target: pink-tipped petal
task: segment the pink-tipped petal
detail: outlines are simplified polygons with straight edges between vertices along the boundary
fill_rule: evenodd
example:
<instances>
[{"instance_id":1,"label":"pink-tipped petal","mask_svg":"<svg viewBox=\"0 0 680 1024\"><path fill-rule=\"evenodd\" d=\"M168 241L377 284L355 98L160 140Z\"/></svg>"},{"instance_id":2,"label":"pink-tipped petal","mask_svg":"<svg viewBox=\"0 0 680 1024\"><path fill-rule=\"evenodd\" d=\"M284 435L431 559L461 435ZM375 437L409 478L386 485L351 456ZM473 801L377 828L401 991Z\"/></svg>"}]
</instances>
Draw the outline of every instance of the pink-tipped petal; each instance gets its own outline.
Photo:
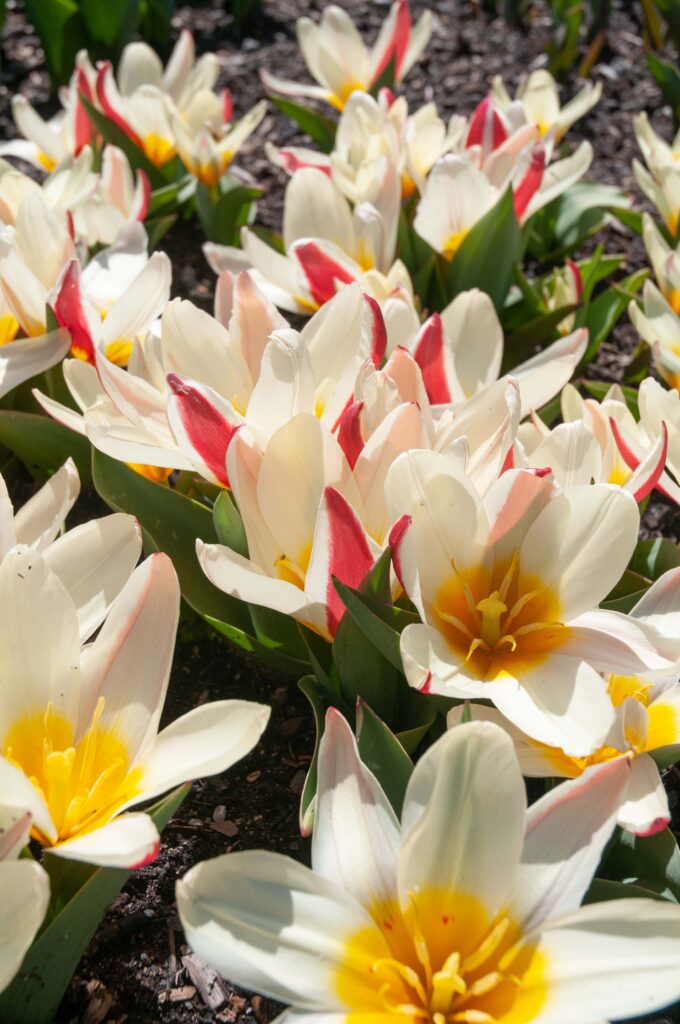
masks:
<instances>
[{"instance_id":1,"label":"pink-tipped petal","mask_svg":"<svg viewBox=\"0 0 680 1024\"><path fill-rule=\"evenodd\" d=\"M416 339L413 355L416 362L420 368L429 400L434 404L446 404L452 400L451 390L447 376L447 370L445 354L445 338L442 319L439 314L434 313L423 325Z\"/></svg>"},{"instance_id":2,"label":"pink-tipped petal","mask_svg":"<svg viewBox=\"0 0 680 1024\"><path fill-rule=\"evenodd\" d=\"M337 435L338 441L344 453L352 470L364 446L364 441L361 429L361 412L364 405L363 401L355 401L347 406L341 415Z\"/></svg>"}]
</instances>

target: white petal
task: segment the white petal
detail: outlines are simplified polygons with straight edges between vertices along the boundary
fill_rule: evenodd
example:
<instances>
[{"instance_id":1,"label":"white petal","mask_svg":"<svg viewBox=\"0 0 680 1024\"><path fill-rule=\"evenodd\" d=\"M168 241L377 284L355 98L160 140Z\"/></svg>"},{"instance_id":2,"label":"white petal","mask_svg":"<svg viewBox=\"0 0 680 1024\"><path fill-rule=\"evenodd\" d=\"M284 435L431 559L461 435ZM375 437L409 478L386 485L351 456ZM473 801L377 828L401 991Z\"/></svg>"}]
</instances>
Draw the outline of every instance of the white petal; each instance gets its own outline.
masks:
<instances>
[{"instance_id":1,"label":"white petal","mask_svg":"<svg viewBox=\"0 0 680 1024\"><path fill-rule=\"evenodd\" d=\"M80 491L80 483L77 468L70 458L29 501L24 504L15 517L16 542L28 545L40 551L52 542L59 532Z\"/></svg>"},{"instance_id":2,"label":"white petal","mask_svg":"<svg viewBox=\"0 0 680 1024\"><path fill-rule=\"evenodd\" d=\"M155 859L160 849L160 838L152 819L145 813L126 813L93 830L52 848L53 854L68 859L82 861L102 867L135 869L142 867Z\"/></svg>"},{"instance_id":3,"label":"white petal","mask_svg":"<svg viewBox=\"0 0 680 1024\"><path fill-rule=\"evenodd\" d=\"M0 993L4 990L16 973L44 918L49 901L50 888L48 876L41 866L30 860L0 862Z\"/></svg>"},{"instance_id":4,"label":"white petal","mask_svg":"<svg viewBox=\"0 0 680 1024\"><path fill-rule=\"evenodd\" d=\"M628 831L641 836L652 835L666 827L670 819L668 799L657 766L652 758L646 754L640 754L632 762L628 788L619 810L618 824Z\"/></svg>"},{"instance_id":5,"label":"white petal","mask_svg":"<svg viewBox=\"0 0 680 1024\"><path fill-rule=\"evenodd\" d=\"M326 727L319 750L315 814L312 844L312 861L315 872L332 882L336 882L365 907L380 906L396 896L397 855L400 843L399 823L377 779L361 760L354 737L346 721L338 710L330 709L326 718Z\"/></svg>"}]
</instances>

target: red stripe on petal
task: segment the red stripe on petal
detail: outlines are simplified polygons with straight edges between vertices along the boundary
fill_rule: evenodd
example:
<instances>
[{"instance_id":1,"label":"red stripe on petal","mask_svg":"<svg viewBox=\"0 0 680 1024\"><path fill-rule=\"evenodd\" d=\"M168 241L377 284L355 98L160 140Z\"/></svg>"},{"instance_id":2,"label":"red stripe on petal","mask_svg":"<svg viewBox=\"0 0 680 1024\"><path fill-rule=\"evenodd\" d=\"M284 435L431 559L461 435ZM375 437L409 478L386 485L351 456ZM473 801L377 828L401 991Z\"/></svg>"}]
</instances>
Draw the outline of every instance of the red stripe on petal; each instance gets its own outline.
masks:
<instances>
[{"instance_id":1,"label":"red stripe on petal","mask_svg":"<svg viewBox=\"0 0 680 1024\"><path fill-rule=\"evenodd\" d=\"M382 311L377 301L371 296L364 294L363 298L369 309L372 318L371 335L371 358L376 369L379 368L385 355L387 344L387 332Z\"/></svg>"},{"instance_id":2,"label":"red stripe on petal","mask_svg":"<svg viewBox=\"0 0 680 1024\"><path fill-rule=\"evenodd\" d=\"M89 117L80 99L81 95L92 104L93 98L87 77L80 67L76 71L76 91L78 98L76 102L74 133L74 155L78 156L84 146L88 145L91 139L92 127Z\"/></svg>"},{"instance_id":3,"label":"red stripe on petal","mask_svg":"<svg viewBox=\"0 0 680 1024\"><path fill-rule=\"evenodd\" d=\"M331 173L330 160L327 165L322 165L318 163L309 163L301 159L294 153L287 149L283 148L277 151L286 172L292 175L297 171L301 169L310 167L325 173L330 179Z\"/></svg>"},{"instance_id":4,"label":"red stripe on petal","mask_svg":"<svg viewBox=\"0 0 680 1024\"><path fill-rule=\"evenodd\" d=\"M176 407L189 443L217 480L225 486L229 485L226 469L226 456L229 445L239 427L229 423L204 395L197 389L187 384L173 373L167 375L167 383L176 400Z\"/></svg>"},{"instance_id":5,"label":"red stripe on petal","mask_svg":"<svg viewBox=\"0 0 680 1024\"><path fill-rule=\"evenodd\" d=\"M356 279L346 269L329 256L314 242L306 242L293 246L291 250L292 255L297 259L306 278L313 300L318 306L322 306L336 294L336 281L343 283L351 283Z\"/></svg>"},{"instance_id":6,"label":"red stripe on petal","mask_svg":"<svg viewBox=\"0 0 680 1024\"><path fill-rule=\"evenodd\" d=\"M381 60L373 75L372 84L378 81L392 60L394 60L394 74L395 82L399 80L401 70L408 48L412 26L408 0L397 0L397 13L392 37L388 42Z\"/></svg>"},{"instance_id":7,"label":"red stripe on petal","mask_svg":"<svg viewBox=\"0 0 680 1024\"><path fill-rule=\"evenodd\" d=\"M627 466L634 471L640 463L638 456L633 452L620 430L618 424L614 418L610 417L609 421L613 436L618 449Z\"/></svg>"},{"instance_id":8,"label":"red stripe on petal","mask_svg":"<svg viewBox=\"0 0 680 1024\"><path fill-rule=\"evenodd\" d=\"M143 148L142 141L129 125L125 118L113 105L107 93L107 88L113 76L112 62L107 61L102 64L98 72L95 85L96 96L99 103L106 116L134 141L137 146Z\"/></svg>"},{"instance_id":9,"label":"red stripe on petal","mask_svg":"<svg viewBox=\"0 0 680 1024\"><path fill-rule=\"evenodd\" d=\"M365 443L362 435L360 415L364 405L363 401L355 401L347 406L340 417L337 438L351 468L353 469Z\"/></svg>"},{"instance_id":10,"label":"red stripe on petal","mask_svg":"<svg viewBox=\"0 0 680 1024\"><path fill-rule=\"evenodd\" d=\"M148 212L151 193L151 185L148 176L144 170L140 169L137 173L137 186L139 191L139 195L135 215L136 220L142 222L144 221Z\"/></svg>"},{"instance_id":11,"label":"red stripe on petal","mask_svg":"<svg viewBox=\"0 0 680 1024\"><path fill-rule=\"evenodd\" d=\"M576 263L570 259L567 259L566 264L572 276L577 302L581 302L583 291L583 282L580 270Z\"/></svg>"},{"instance_id":12,"label":"red stripe on petal","mask_svg":"<svg viewBox=\"0 0 680 1024\"><path fill-rule=\"evenodd\" d=\"M662 422L661 427L663 440L661 449L657 461L654 465L647 479L643 481L634 493L633 496L638 503L644 500L657 485L664 470L667 456L668 442L668 431L665 422Z\"/></svg>"},{"instance_id":13,"label":"red stripe on petal","mask_svg":"<svg viewBox=\"0 0 680 1024\"><path fill-rule=\"evenodd\" d=\"M413 356L421 371L423 380L429 400L434 404L441 404L450 402L452 397L447 378L444 351L445 339L442 319L436 312L423 325L416 339Z\"/></svg>"},{"instance_id":14,"label":"red stripe on petal","mask_svg":"<svg viewBox=\"0 0 680 1024\"><path fill-rule=\"evenodd\" d=\"M390 531L388 542L392 552L392 562L395 573L403 590L406 591L402 577L400 554L401 545L406 534L411 524L412 520L411 516L407 514L403 514L393 525Z\"/></svg>"},{"instance_id":15,"label":"red stripe on petal","mask_svg":"<svg viewBox=\"0 0 680 1024\"><path fill-rule=\"evenodd\" d=\"M333 637L345 611L345 607L333 584L333 577L351 588L359 586L370 570L374 561L368 545L364 530L353 508L341 494L333 487L325 487L322 501L326 507L328 527L328 576L326 586L326 613L329 632Z\"/></svg>"},{"instance_id":16,"label":"red stripe on petal","mask_svg":"<svg viewBox=\"0 0 680 1024\"><path fill-rule=\"evenodd\" d=\"M226 125L232 120L234 111L233 97L231 91L227 88L225 88L222 93L222 104L223 120Z\"/></svg>"},{"instance_id":17,"label":"red stripe on petal","mask_svg":"<svg viewBox=\"0 0 680 1024\"><path fill-rule=\"evenodd\" d=\"M633 834L640 837L650 837L665 829L669 825L670 818L666 817L661 817L655 819L647 829L641 831L637 831Z\"/></svg>"},{"instance_id":18,"label":"red stripe on petal","mask_svg":"<svg viewBox=\"0 0 680 1024\"><path fill-rule=\"evenodd\" d=\"M484 156L496 149L507 139L507 133L499 113L494 104L492 97L488 96L478 105L471 118L465 147L480 145Z\"/></svg>"},{"instance_id":19,"label":"red stripe on petal","mask_svg":"<svg viewBox=\"0 0 680 1024\"><path fill-rule=\"evenodd\" d=\"M431 693L432 673L428 672L427 676L424 682L418 688L419 692L424 693Z\"/></svg>"},{"instance_id":20,"label":"red stripe on petal","mask_svg":"<svg viewBox=\"0 0 680 1024\"><path fill-rule=\"evenodd\" d=\"M88 321L83 307L79 264L76 260L71 260L63 275L53 310L58 325L65 328L71 333L71 347L72 351L89 362L94 364L94 345Z\"/></svg>"},{"instance_id":21,"label":"red stripe on petal","mask_svg":"<svg viewBox=\"0 0 680 1024\"><path fill-rule=\"evenodd\" d=\"M160 852L160 840L157 840L154 844L150 852L140 861L132 866L132 870L136 870L144 867L156 860Z\"/></svg>"},{"instance_id":22,"label":"red stripe on petal","mask_svg":"<svg viewBox=\"0 0 680 1024\"><path fill-rule=\"evenodd\" d=\"M540 187L545 167L545 149L541 144L533 148L529 168L519 184L514 190L513 200L515 213L518 220L522 218L531 200Z\"/></svg>"}]
</instances>

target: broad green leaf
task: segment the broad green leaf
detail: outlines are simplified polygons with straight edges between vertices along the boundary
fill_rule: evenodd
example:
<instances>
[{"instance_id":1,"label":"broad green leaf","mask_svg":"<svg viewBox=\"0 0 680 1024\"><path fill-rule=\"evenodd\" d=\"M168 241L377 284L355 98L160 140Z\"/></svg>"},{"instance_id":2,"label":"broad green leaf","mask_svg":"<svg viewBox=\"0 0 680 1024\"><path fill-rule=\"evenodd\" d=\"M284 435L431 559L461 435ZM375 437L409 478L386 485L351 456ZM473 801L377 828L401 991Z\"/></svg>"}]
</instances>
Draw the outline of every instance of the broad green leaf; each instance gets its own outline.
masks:
<instances>
[{"instance_id":1,"label":"broad green leaf","mask_svg":"<svg viewBox=\"0 0 680 1024\"><path fill-rule=\"evenodd\" d=\"M609 211L617 215L630 212L630 200L622 191L614 187L597 183L580 181L574 184L569 189L531 217L524 228L530 253L541 262L553 262L575 251L582 241L602 226Z\"/></svg>"},{"instance_id":2,"label":"broad green leaf","mask_svg":"<svg viewBox=\"0 0 680 1024\"><path fill-rule=\"evenodd\" d=\"M213 520L215 529L219 542L244 557L248 558L248 544L243 521L230 492L222 489L213 507Z\"/></svg>"},{"instance_id":3,"label":"broad green leaf","mask_svg":"<svg viewBox=\"0 0 680 1024\"><path fill-rule=\"evenodd\" d=\"M498 312L502 307L513 279L513 265L521 255L521 233L514 210L512 190L510 186L496 205L479 220L466 236L451 262L446 281L447 302L463 291L478 287L492 298Z\"/></svg>"},{"instance_id":4,"label":"broad green leaf","mask_svg":"<svg viewBox=\"0 0 680 1024\"><path fill-rule=\"evenodd\" d=\"M335 142L336 124L332 120L317 112L282 97L270 96L270 101L283 113L296 123L318 146L323 153L331 153Z\"/></svg>"},{"instance_id":5,"label":"broad green leaf","mask_svg":"<svg viewBox=\"0 0 680 1024\"><path fill-rule=\"evenodd\" d=\"M78 13L78 3L74 0L26 0L26 14L28 21L32 24L42 43L53 86L64 84L70 76L78 49L87 42Z\"/></svg>"},{"instance_id":6,"label":"broad green leaf","mask_svg":"<svg viewBox=\"0 0 680 1024\"><path fill-rule=\"evenodd\" d=\"M179 181L170 183L154 190L150 197L147 218L173 213L189 199L195 192L197 181L192 175L188 174Z\"/></svg>"},{"instance_id":7,"label":"broad green leaf","mask_svg":"<svg viewBox=\"0 0 680 1024\"><path fill-rule=\"evenodd\" d=\"M159 549L169 555L178 574L183 597L192 608L202 616L231 624L236 628L248 632L251 626L247 608L243 603L221 592L204 575L197 560L195 548L197 538L209 543L217 542L211 511L206 507L167 486L154 483L132 470L128 466L93 449L92 472L95 488L104 501L113 509L135 515L141 525L150 535Z\"/></svg>"},{"instance_id":8,"label":"broad green leaf","mask_svg":"<svg viewBox=\"0 0 680 1024\"><path fill-rule=\"evenodd\" d=\"M315 676L307 675L299 680L298 687L310 702L314 716L316 729L315 744L311 762L305 780L301 796L299 819L299 827L303 836L308 836L312 832L314 820L314 801L316 793L319 745L325 729L325 714L329 707L334 706L328 699L328 695L320 685Z\"/></svg>"},{"instance_id":9,"label":"broad green leaf","mask_svg":"<svg viewBox=\"0 0 680 1024\"><path fill-rule=\"evenodd\" d=\"M628 613L649 588L650 582L647 577L637 572L628 569L617 584L607 596L605 600L601 603L601 607L605 609Z\"/></svg>"},{"instance_id":10,"label":"broad green leaf","mask_svg":"<svg viewBox=\"0 0 680 1024\"><path fill-rule=\"evenodd\" d=\"M350 614L346 613L339 624L333 643L333 659L339 676L342 695L350 706L354 706L358 697L364 699L381 718L390 723L394 722L397 708L400 683L405 686L401 672L380 651L365 634Z\"/></svg>"},{"instance_id":11,"label":"broad green leaf","mask_svg":"<svg viewBox=\"0 0 680 1024\"><path fill-rule=\"evenodd\" d=\"M73 459L78 469L81 485L86 486L91 480L90 460L91 446L87 439L45 415L2 409L0 413L0 442L12 451L31 470L35 469L52 472L59 468L69 456Z\"/></svg>"},{"instance_id":12,"label":"broad green leaf","mask_svg":"<svg viewBox=\"0 0 680 1024\"><path fill-rule=\"evenodd\" d=\"M248 606L255 633L256 638L267 645L279 649L288 656L303 661L308 672L308 653L295 620L290 616L276 610L252 604Z\"/></svg>"},{"instance_id":13,"label":"broad green leaf","mask_svg":"<svg viewBox=\"0 0 680 1024\"><path fill-rule=\"evenodd\" d=\"M362 761L373 773L380 783L396 815L400 818L406 788L413 769L413 763L404 748L395 735L367 703L359 701L357 708L356 728L357 744Z\"/></svg>"},{"instance_id":14,"label":"broad green leaf","mask_svg":"<svg viewBox=\"0 0 680 1024\"><path fill-rule=\"evenodd\" d=\"M589 344L579 366L583 369L590 364L622 314L626 311L631 300L639 290L650 273L646 270L640 270L628 276L608 289L591 301L581 324L589 329Z\"/></svg>"},{"instance_id":15,"label":"broad green leaf","mask_svg":"<svg viewBox=\"0 0 680 1024\"><path fill-rule=\"evenodd\" d=\"M296 679L309 671L310 664L308 660L302 660L291 656L284 651L279 643L273 640L258 639L245 630L225 621L220 620L204 613L204 618L214 629L241 649L256 656L259 660Z\"/></svg>"},{"instance_id":16,"label":"broad green leaf","mask_svg":"<svg viewBox=\"0 0 680 1024\"><path fill-rule=\"evenodd\" d=\"M254 203L262 194L262 190L254 187L236 184L224 191L219 188L209 189L200 181L196 187L195 198L196 210L205 234L209 241L227 245L239 245L240 228L248 224L254 215Z\"/></svg>"},{"instance_id":17,"label":"broad green leaf","mask_svg":"<svg viewBox=\"0 0 680 1024\"><path fill-rule=\"evenodd\" d=\"M655 538L639 541L632 556L629 569L652 581L657 580L663 573L680 565L680 555L677 544L672 540L665 538Z\"/></svg>"},{"instance_id":18,"label":"broad green leaf","mask_svg":"<svg viewBox=\"0 0 680 1024\"><path fill-rule=\"evenodd\" d=\"M395 734L409 755L414 753L437 719L437 707L427 696L409 687L405 687L400 695L400 705L397 723L395 727Z\"/></svg>"},{"instance_id":19,"label":"broad green leaf","mask_svg":"<svg viewBox=\"0 0 680 1024\"><path fill-rule=\"evenodd\" d=\"M109 46L120 45L129 39L133 30L139 0L87 0L79 0L80 11L84 22L90 35L96 40Z\"/></svg>"},{"instance_id":20,"label":"broad green leaf","mask_svg":"<svg viewBox=\"0 0 680 1024\"><path fill-rule=\"evenodd\" d=\"M378 614L376 607L395 618L399 615L407 616L409 621L414 620L410 614L392 606L383 605L377 602L371 602L369 598L334 579L334 584L349 614L377 650L399 671L403 671L399 645L399 632ZM418 621L417 616L414 621Z\"/></svg>"},{"instance_id":21,"label":"broad green leaf","mask_svg":"<svg viewBox=\"0 0 680 1024\"><path fill-rule=\"evenodd\" d=\"M515 367L535 354L537 348L542 348L555 340L557 327L564 318L579 308L573 303L536 317L512 333L506 340L504 351L502 373L510 372Z\"/></svg>"},{"instance_id":22,"label":"broad green leaf","mask_svg":"<svg viewBox=\"0 0 680 1024\"><path fill-rule=\"evenodd\" d=\"M124 869L97 868L76 862L62 862L53 865L53 873L59 876L66 890L72 890L70 897L41 931L28 952L18 975L0 997L0 1020L17 1024L51 1024L62 997L82 955L110 904L120 891L131 873ZM148 810L159 831L163 830L188 793L190 786L184 784ZM48 853L44 860L56 862L58 858Z\"/></svg>"},{"instance_id":23,"label":"broad green leaf","mask_svg":"<svg viewBox=\"0 0 680 1024\"><path fill-rule=\"evenodd\" d=\"M583 905L619 899L641 898L661 900L667 899L660 894L632 883L625 883L606 879L594 878L583 900Z\"/></svg>"},{"instance_id":24,"label":"broad green leaf","mask_svg":"<svg viewBox=\"0 0 680 1024\"><path fill-rule=\"evenodd\" d=\"M676 121L680 121L680 70L669 61L664 60L652 52L646 54L648 66L653 78L659 86L665 100L672 108Z\"/></svg>"},{"instance_id":25,"label":"broad green leaf","mask_svg":"<svg viewBox=\"0 0 680 1024\"><path fill-rule=\"evenodd\" d=\"M613 842L609 846L603 862L598 873L612 880L633 884L676 902L680 902L680 851L673 835L667 827L653 836L639 837L618 829Z\"/></svg>"}]
</instances>

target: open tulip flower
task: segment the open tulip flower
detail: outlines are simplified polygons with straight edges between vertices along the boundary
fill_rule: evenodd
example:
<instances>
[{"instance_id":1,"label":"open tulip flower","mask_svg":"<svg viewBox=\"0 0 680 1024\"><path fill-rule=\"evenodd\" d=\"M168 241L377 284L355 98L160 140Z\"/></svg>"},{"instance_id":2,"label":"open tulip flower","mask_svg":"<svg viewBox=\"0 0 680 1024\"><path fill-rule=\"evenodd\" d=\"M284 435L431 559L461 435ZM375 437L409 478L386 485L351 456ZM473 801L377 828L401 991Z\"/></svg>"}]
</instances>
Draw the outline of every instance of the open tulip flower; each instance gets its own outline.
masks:
<instances>
[{"instance_id":1,"label":"open tulip flower","mask_svg":"<svg viewBox=\"0 0 680 1024\"><path fill-rule=\"evenodd\" d=\"M642 153L646 168L637 160L633 160L633 169L635 177L640 188L657 209L672 236L677 237L680 218L680 170L678 166L678 158L680 154L680 132L670 145L653 130L644 111L634 119L635 134Z\"/></svg>"},{"instance_id":2,"label":"open tulip flower","mask_svg":"<svg viewBox=\"0 0 680 1024\"><path fill-rule=\"evenodd\" d=\"M670 303L653 283L648 280L644 284L642 296L642 307L633 299L628 308L629 316L641 338L650 346L656 367L659 373L671 387L680 391L680 317Z\"/></svg>"},{"instance_id":3,"label":"open tulip flower","mask_svg":"<svg viewBox=\"0 0 680 1024\"><path fill-rule=\"evenodd\" d=\"M634 674L671 669L678 657L678 643L669 641L652 625L626 615L597 608L623 574L638 540L639 515L634 497L611 485L582 485L560 490L549 475L510 469L488 488L482 501L465 476L442 455L414 452L397 458L386 477L387 500L393 522L400 513L412 517L407 528L402 524L394 539L394 565L402 586L419 611L423 624L408 625L401 635L401 653L407 680L420 690L457 698L482 697L490 700L516 725L535 739L564 749L574 756L586 756L605 740L613 721L612 705L600 672Z\"/></svg>"},{"instance_id":4,"label":"open tulip flower","mask_svg":"<svg viewBox=\"0 0 680 1024\"><path fill-rule=\"evenodd\" d=\"M294 174L286 189L284 209L283 239L285 255L272 248L245 226L241 238L243 250L211 243L205 243L204 252L215 273L247 269L262 292L281 309L310 315L335 295L340 287L357 280L366 292L381 303L398 292L409 300L413 293L409 275L402 263L394 260L401 198L400 181L393 163L386 157L381 162L380 187L375 203L364 202L352 209L348 201L323 170L306 166Z\"/></svg>"},{"instance_id":5,"label":"open tulip flower","mask_svg":"<svg viewBox=\"0 0 680 1024\"><path fill-rule=\"evenodd\" d=\"M179 586L168 556L156 553L134 571L112 605L105 622L92 645L81 651L76 608L67 590L39 553L18 545L7 554L0 567L0 591L5 609L0 696L0 775L4 802L10 806L27 807L32 814L31 835L54 854L103 866L128 867L143 865L156 856L160 844L156 829L148 814L122 812L197 776L221 772L252 749L266 725L269 709L251 702L221 701L199 706L156 735L168 685L179 609Z\"/></svg>"},{"instance_id":6,"label":"open tulip flower","mask_svg":"<svg viewBox=\"0 0 680 1024\"><path fill-rule=\"evenodd\" d=\"M680 314L680 253L677 248L670 246L648 213L643 213L643 236L647 253L655 275L658 286L666 300L676 314Z\"/></svg>"},{"instance_id":7,"label":"open tulip flower","mask_svg":"<svg viewBox=\"0 0 680 1024\"><path fill-rule=\"evenodd\" d=\"M262 121L266 113L266 101L261 101L239 120L232 123L230 116L226 117L223 105L215 94L208 90L202 90L194 99L183 117L177 114L173 116L172 125L180 158L187 170L208 187L214 186L227 171L236 153Z\"/></svg>"},{"instance_id":8,"label":"open tulip flower","mask_svg":"<svg viewBox=\"0 0 680 1024\"><path fill-rule=\"evenodd\" d=\"M557 84L547 69L539 69L532 72L519 88L513 102L500 76L494 78L492 86L492 96L507 118L515 124L530 123L536 125L542 137L552 131L555 143L559 143L571 126L597 104L602 94L602 84L587 83L570 102L562 107Z\"/></svg>"},{"instance_id":9,"label":"open tulip flower","mask_svg":"<svg viewBox=\"0 0 680 1024\"><path fill-rule=\"evenodd\" d=\"M420 57L428 42L432 29L432 16L427 10L413 27L407 0L395 0L372 49L368 50L346 11L335 5L325 7L319 25L306 17L298 19L296 26L298 41L309 72L318 84L314 86L281 79L262 69L261 76L265 87L272 92L295 97L304 96L325 101L341 111L349 98L357 90L368 92L392 66L392 77L389 86L399 84Z\"/></svg>"},{"instance_id":10,"label":"open tulip flower","mask_svg":"<svg viewBox=\"0 0 680 1024\"><path fill-rule=\"evenodd\" d=\"M351 586L359 586L382 549L367 533L356 510L362 508L359 488L338 441L312 414L300 413L273 433L263 451L247 429L236 432L227 451L227 475L243 521L248 544L248 558L223 545L197 542L198 559L204 572L217 587L239 599L284 612L328 639L334 635L345 609L333 586L333 576Z\"/></svg>"},{"instance_id":11,"label":"open tulip flower","mask_svg":"<svg viewBox=\"0 0 680 1024\"><path fill-rule=\"evenodd\" d=\"M571 384L563 389L561 400L563 422L550 430L536 415L520 426L512 462L515 467L529 467L537 471L549 466L557 483L564 488L578 484L607 483L620 486L640 503L655 488L677 502L680 498L680 489L669 472L677 472L678 447L680 424L680 396L666 408L665 399L667 393L650 377L640 387L640 397L646 392L645 415L638 424L628 408L622 390L615 384L600 403L591 398L583 399Z\"/></svg>"},{"instance_id":12,"label":"open tulip flower","mask_svg":"<svg viewBox=\"0 0 680 1024\"><path fill-rule=\"evenodd\" d=\"M0 993L4 990L15 975L43 920L48 907L50 892L49 878L45 870L32 859L17 859L18 855L27 842L31 821L30 813L19 808L0 805L0 937Z\"/></svg>"},{"instance_id":13,"label":"open tulip flower","mask_svg":"<svg viewBox=\"0 0 680 1024\"><path fill-rule=\"evenodd\" d=\"M579 779L556 788L527 810L524 784L510 738L493 724L473 722L448 731L419 761L408 783L400 824L376 778L361 762L349 728L336 711L330 711L321 745L311 869L279 854L256 851L229 854L193 867L177 885L178 909L188 940L196 952L232 982L291 1005L283 1020L331 1022L371 1020L378 1024L400 1017L411 1022L478 1024L599 1024L664 1007L680 995L680 908L670 902L626 899L580 907L614 823L629 769L625 760L591 768Z\"/></svg>"}]
</instances>

